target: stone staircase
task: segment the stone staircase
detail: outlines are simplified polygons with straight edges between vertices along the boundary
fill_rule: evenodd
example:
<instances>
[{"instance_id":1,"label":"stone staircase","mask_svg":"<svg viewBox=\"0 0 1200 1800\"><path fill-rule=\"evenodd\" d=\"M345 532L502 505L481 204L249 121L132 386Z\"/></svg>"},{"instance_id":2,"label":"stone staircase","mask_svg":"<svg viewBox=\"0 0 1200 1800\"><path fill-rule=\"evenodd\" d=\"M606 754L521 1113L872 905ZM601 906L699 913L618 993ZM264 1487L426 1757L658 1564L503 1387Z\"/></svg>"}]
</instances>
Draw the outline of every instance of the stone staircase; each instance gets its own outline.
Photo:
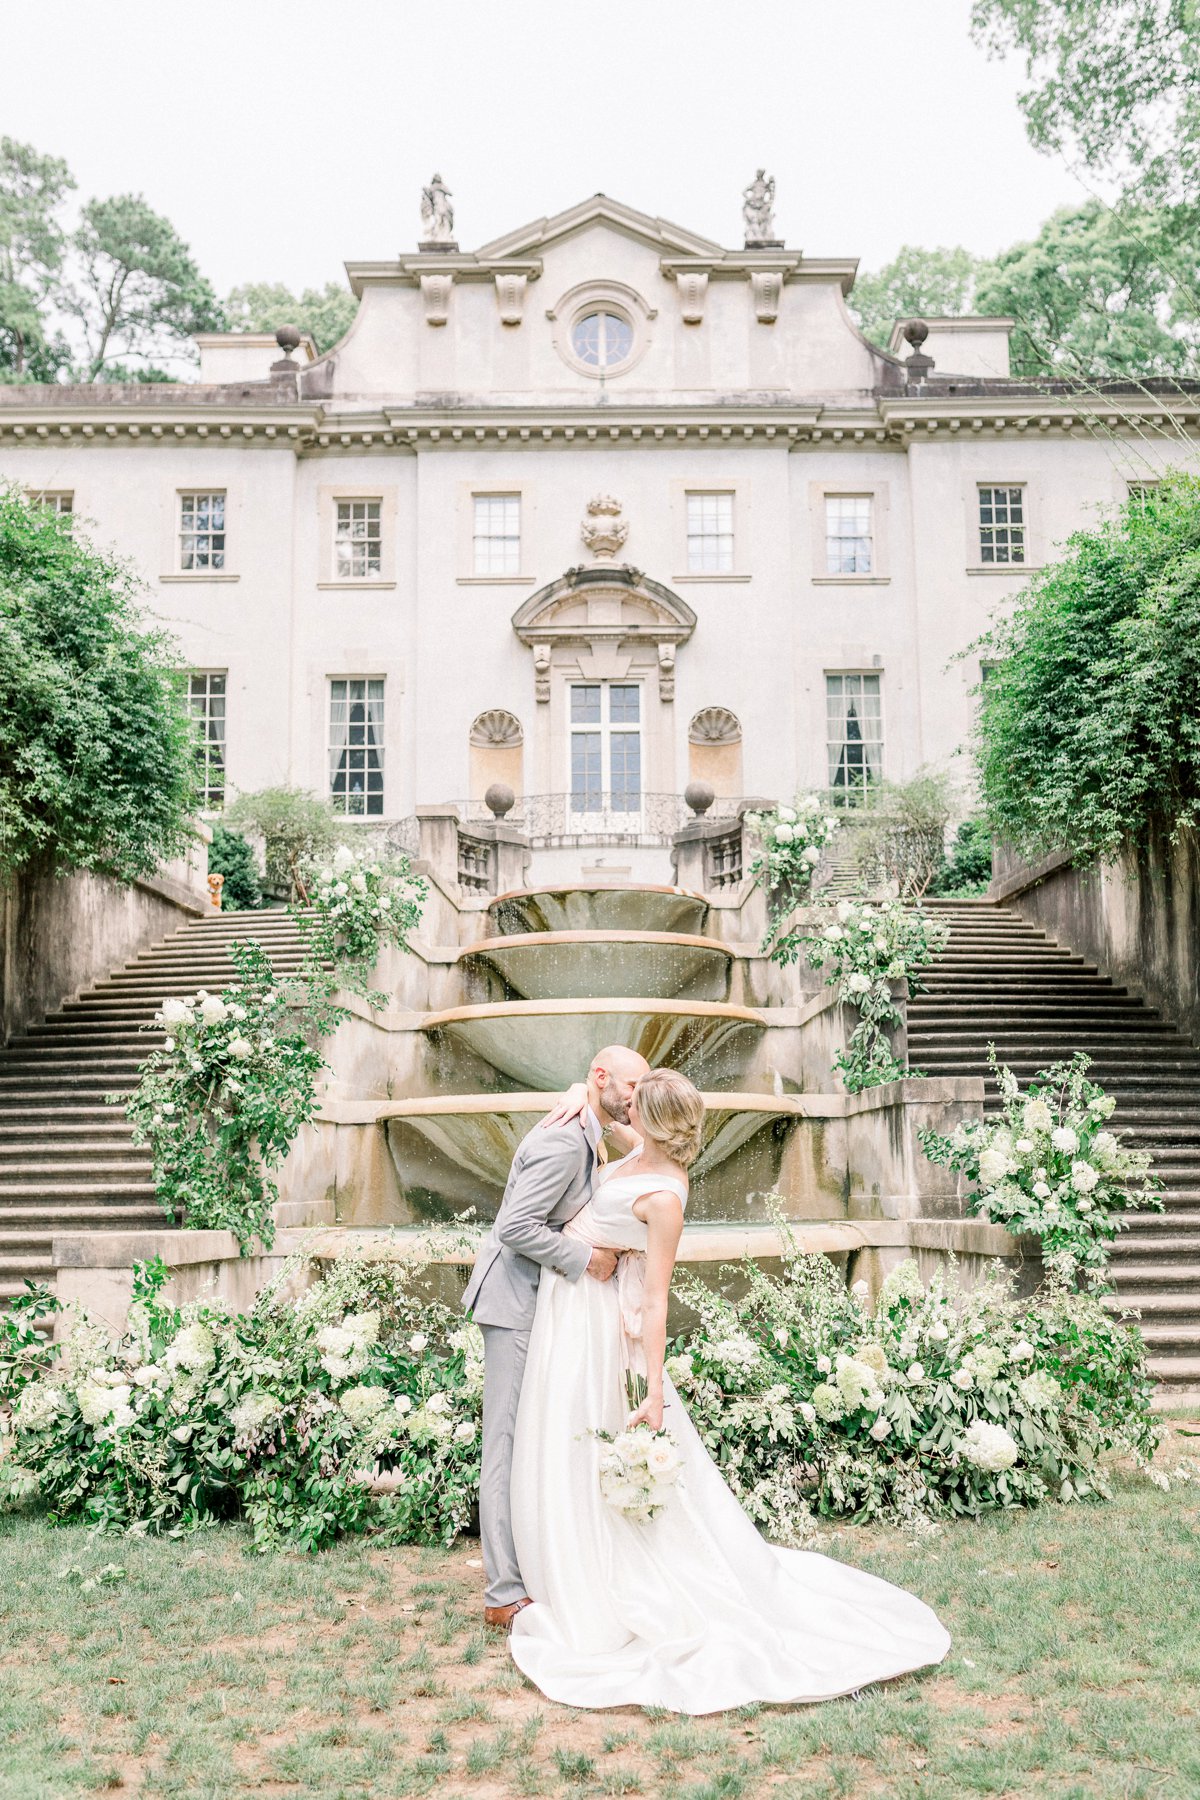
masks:
<instances>
[{"instance_id":1,"label":"stone staircase","mask_svg":"<svg viewBox=\"0 0 1200 1800\"><path fill-rule=\"evenodd\" d=\"M929 900L924 904L951 926L946 953L922 975L928 990L909 1003L909 1053L912 1065L932 1075L988 1077L987 1046L1024 1082L1036 1071L1081 1049L1093 1059L1090 1073L1118 1101L1113 1123L1132 1144L1154 1151L1154 1172L1163 1180L1164 1213L1134 1213L1114 1249L1116 1301L1139 1312L1152 1370L1162 1384L1200 1387L1200 1050L1150 1007L1009 908L983 900ZM998 1096L989 1084L984 1110L998 1109Z\"/></svg>"},{"instance_id":2,"label":"stone staircase","mask_svg":"<svg viewBox=\"0 0 1200 1800\"><path fill-rule=\"evenodd\" d=\"M302 960L300 937L293 919L282 910L215 915L185 925L0 1049L0 1304L21 1290L26 1279L52 1279L51 1242L56 1234L72 1230L162 1228L170 1225L155 1197L148 1151L133 1147L131 1129L120 1107L104 1105L104 1095L132 1091L137 1068L162 1034L143 1030L166 997L186 998L202 987L214 992L236 977L228 946L252 938L263 944L279 974L294 972Z\"/></svg>"}]
</instances>

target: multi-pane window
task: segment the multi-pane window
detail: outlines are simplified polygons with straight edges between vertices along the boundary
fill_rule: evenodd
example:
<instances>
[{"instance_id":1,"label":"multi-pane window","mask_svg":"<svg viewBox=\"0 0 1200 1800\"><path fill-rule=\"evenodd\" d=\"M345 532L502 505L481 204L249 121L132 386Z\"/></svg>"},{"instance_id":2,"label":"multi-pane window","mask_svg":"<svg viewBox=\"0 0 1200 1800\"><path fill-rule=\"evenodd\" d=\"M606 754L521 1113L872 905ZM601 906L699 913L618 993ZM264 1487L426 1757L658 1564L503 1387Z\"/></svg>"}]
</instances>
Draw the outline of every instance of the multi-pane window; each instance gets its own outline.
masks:
<instances>
[{"instance_id":1,"label":"multi-pane window","mask_svg":"<svg viewBox=\"0 0 1200 1800\"><path fill-rule=\"evenodd\" d=\"M196 751L197 772L203 807L209 810L222 809L225 799L226 741L226 672L194 671L189 676L189 709L196 725L197 734Z\"/></svg>"},{"instance_id":2,"label":"multi-pane window","mask_svg":"<svg viewBox=\"0 0 1200 1800\"><path fill-rule=\"evenodd\" d=\"M733 494L729 492L692 492L687 494L687 542L688 572L692 574L716 574L732 572L734 565L734 549Z\"/></svg>"},{"instance_id":3,"label":"multi-pane window","mask_svg":"<svg viewBox=\"0 0 1200 1800\"><path fill-rule=\"evenodd\" d=\"M336 501L335 538L335 580L348 580L378 577L381 573L381 502L376 499L350 499Z\"/></svg>"},{"instance_id":4,"label":"multi-pane window","mask_svg":"<svg viewBox=\"0 0 1200 1800\"><path fill-rule=\"evenodd\" d=\"M73 514L73 491L31 491L29 497L31 504L40 506L60 516Z\"/></svg>"},{"instance_id":5,"label":"multi-pane window","mask_svg":"<svg viewBox=\"0 0 1200 1800\"><path fill-rule=\"evenodd\" d=\"M572 683L570 690L570 774L571 812L578 814L609 812L631 815L642 811L641 689L637 683Z\"/></svg>"},{"instance_id":6,"label":"multi-pane window","mask_svg":"<svg viewBox=\"0 0 1200 1800\"><path fill-rule=\"evenodd\" d=\"M185 571L223 570L225 566L225 492L187 492L180 495L180 570Z\"/></svg>"},{"instance_id":7,"label":"multi-pane window","mask_svg":"<svg viewBox=\"0 0 1200 1800\"><path fill-rule=\"evenodd\" d=\"M633 347L633 330L629 322L617 314L600 310L586 314L574 324L571 331L572 348L580 361L589 367L603 370L614 367L628 359Z\"/></svg>"},{"instance_id":8,"label":"multi-pane window","mask_svg":"<svg viewBox=\"0 0 1200 1800\"><path fill-rule=\"evenodd\" d=\"M474 574L495 576L520 574L520 496L516 494L479 494L474 496Z\"/></svg>"},{"instance_id":9,"label":"multi-pane window","mask_svg":"<svg viewBox=\"0 0 1200 1800\"><path fill-rule=\"evenodd\" d=\"M331 803L337 811L353 816L383 815L384 784L384 680L380 678L340 678L330 680L329 737L329 775Z\"/></svg>"},{"instance_id":10,"label":"multi-pane window","mask_svg":"<svg viewBox=\"0 0 1200 1800\"><path fill-rule=\"evenodd\" d=\"M867 495L828 495L826 499L826 573L830 575L871 574L873 566L873 526L871 497Z\"/></svg>"},{"instance_id":11,"label":"multi-pane window","mask_svg":"<svg viewBox=\"0 0 1200 1800\"><path fill-rule=\"evenodd\" d=\"M982 486L978 489L979 507L980 561L985 565L1024 564L1026 547L1026 524L1024 510L1024 488L1020 486Z\"/></svg>"},{"instance_id":12,"label":"multi-pane window","mask_svg":"<svg viewBox=\"0 0 1200 1800\"><path fill-rule=\"evenodd\" d=\"M881 677L877 674L846 673L827 675L827 735L829 788L847 805L861 803L866 797L866 790L882 778Z\"/></svg>"}]
</instances>

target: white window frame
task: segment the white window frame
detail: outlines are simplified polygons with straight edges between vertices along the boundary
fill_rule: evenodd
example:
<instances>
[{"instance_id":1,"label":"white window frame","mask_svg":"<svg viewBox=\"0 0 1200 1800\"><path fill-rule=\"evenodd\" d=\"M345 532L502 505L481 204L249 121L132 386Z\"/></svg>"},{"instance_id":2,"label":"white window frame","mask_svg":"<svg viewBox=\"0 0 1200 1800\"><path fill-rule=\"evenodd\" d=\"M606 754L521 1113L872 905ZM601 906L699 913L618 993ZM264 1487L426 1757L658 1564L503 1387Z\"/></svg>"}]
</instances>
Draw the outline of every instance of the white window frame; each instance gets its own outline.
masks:
<instances>
[{"instance_id":1,"label":"white window frame","mask_svg":"<svg viewBox=\"0 0 1200 1800\"><path fill-rule=\"evenodd\" d=\"M27 490L27 497L31 505L41 506L59 516L74 516L74 490L40 489Z\"/></svg>"},{"instance_id":2,"label":"white window frame","mask_svg":"<svg viewBox=\"0 0 1200 1800\"><path fill-rule=\"evenodd\" d=\"M331 577L338 585L380 581L383 576L383 501L380 495L365 494L353 496L336 496L333 500L333 559ZM348 552L349 568L342 568L343 551ZM355 531L356 524L365 527L361 533ZM363 566L359 569L353 565L360 560Z\"/></svg>"},{"instance_id":3,"label":"white window frame","mask_svg":"<svg viewBox=\"0 0 1200 1800\"><path fill-rule=\"evenodd\" d=\"M224 576L227 572L229 501L228 489L218 486L198 486L177 490L176 545L176 567L179 573L192 577L207 578ZM210 520L216 499L220 500L220 526L219 531L211 522L206 530L187 527L188 503L192 502L191 513L194 519L198 514L197 501L207 501ZM208 552L209 562L188 564L189 540L193 557L198 554L196 544L203 539L210 540ZM219 547L210 541L220 538Z\"/></svg>"},{"instance_id":4,"label":"white window frame","mask_svg":"<svg viewBox=\"0 0 1200 1800\"><path fill-rule=\"evenodd\" d=\"M825 492L824 499L825 524L824 545L824 575L838 578L860 579L875 574L875 501L872 492ZM848 506L865 508L865 530L836 529L848 522L843 510ZM844 545L865 545L865 566L860 561L862 552L857 550L848 555L838 547ZM854 566L841 566L848 559Z\"/></svg>"},{"instance_id":5,"label":"white window frame","mask_svg":"<svg viewBox=\"0 0 1200 1800\"><path fill-rule=\"evenodd\" d=\"M567 685L567 761L566 778L567 808L571 833L640 832L644 806L647 739L645 711L646 683L631 676L619 679L571 679ZM612 785L612 740L615 735L636 735L638 743L638 808L619 810L615 807ZM585 735L599 735L601 785L598 808L577 807L574 774L574 747L576 739ZM600 689L600 719L595 722L575 722L572 717L574 691L586 688ZM638 695L638 716L636 722L611 720L611 693L618 688L634 688Z\"/></svg>"},{"instance_id":6,"label":"white window frame","mask_svg":"<svg viewBox=\"0 0 1200 1800\"><path fill-rule=\"evenodd\" d=\"M840 800L849 809L868 805L867 795L871 788L877 788L884 778L885 732L883 671L879 669L828 669L824 671L825 699L826 789L834 805ZM860 703L868 691L863 684L874 681L878 704L875 716L877 731L872 738L861 732L857 742L874 747L876 753L873 759L864 754L859 767L874 768L874 774L867 781L837 783L835 779L842 755L854 740L844 735L836 741L831 734L830 702L832 698L830 683L834 680L859 682L858 696ZM860 704L859 721L864 722Z\"/></svg>"},{"instance_id":7,"label":"white window frame","mask_svg":"<svg viewBox=\"0 0 1200 1800\"><path fill-rule=\"evenodd\" d=\"M688 575L711 576L732 575L736 567L736 492L733 488L697 487L684 490Z\"/></svg>"},{"instance_id":8,"label":"white window frame","mask_svg":"<svg viewBox=\"0 0 1200 1800\"><path fill-rule=\"evenodd\" d=\"M982 568L1025 571L1030 567L1029 542L1029 489L1025 482L978 481L975 491L978 565ZM1020 518L1014 520L1011 515L1015 495ZM984 515L985 503L991 508L992 518L985 524ZM996 517L998 504L1002 504L1004 509L1003 521ZM1006 541L1001 544L996 541L996 533L1004 533ZM992 544L985 544L985 533L992 533ZM1013 543L1011 535L1019 532L1019 543ZM997 495L1004 495L1003 502L997 503ZM1013 549L1019 549L1019 556L1012 555Z\"/></svg>"},{"instance_id":9,"label":"white window frame","mask_svg":"<svg viewBox=\"0 0 1200 1800\"><path fill-rule=\"evenodd\" d=\"M383 674L337 674L326 677L326 793L335 812L352 819L377 819L386 817L387 793L387 677ZM349 783L354 771L349 760L358 747L350 742L349 731L352 721L349 716L343 722L347 728L345 738L335 742L334 706L340 699L348 708L358 704L369 708L363 724L369 731L372 722L369 710L372 700L378 703L377 733L372 744L365 736L362 746L362 773L365 778L369 774L368 751L373 748L377 759L380 779L378 808L372 811L365 803L361 811L351 808ZM340 769L334 758L347 758L344 788L339 796L338 782ZM370 800L369 787L363 786L364 803ZM370 690L376 684L381 691L374 696ZM356 686L363 688L360 696L351 691ZM340 687L347 690L343 697L335 691Z\"/></svg>"},{"instance_id":10,"label":"white window frame","mask_svg":"<svg viewBox=\"0 0 1200 1800\"><path fill-rule=\"evenodd\" d=\"M520 578L522 562L522 495L519 489L488 489L471 492L472 566L473 575L482 580ZM501 529L493 529L498 519ZM510 527L515 518L515 531Z\"/></svg>"},{"instance_id":11,"label":"white window frame","mask_svg":"<svg viewBox=\"0 0 1200 1800\"><path fill-rule=\"evenodd\" d=\"M889 585L892 577L890 559L890 481L870 478L860 484L844 481L813 481L808 484L808 509L810 540L810 582L814 585L842 586L868 588ZM827 572L827 550L828 500L841 498L867 499L870 503L872 568L870 572L832 574Z\"/></svg>"},{"instance_id":12,"label":"white window frame","mask_svg":"<svg viewBox=\"0 0 1200 1800\"><path fill-rule=\"evenodd\" d=\"M229 694L227 669L191 669L188 673L188 708L190 715L199 728L196 758L201 777L201 807L204 812L217 813L223 810L228 792L228 708ZM213 750L218 745L220 750L216 759L221 774L219 799L212 798L211 772L214 765ZM211 729L214 719L212 700L220 697L220 733L215 735ZM214 680L222 684L219 696L214 694L212 687ZM199 694L195 691L197 682L204 684Z\"/></svg>"}]
</instances>

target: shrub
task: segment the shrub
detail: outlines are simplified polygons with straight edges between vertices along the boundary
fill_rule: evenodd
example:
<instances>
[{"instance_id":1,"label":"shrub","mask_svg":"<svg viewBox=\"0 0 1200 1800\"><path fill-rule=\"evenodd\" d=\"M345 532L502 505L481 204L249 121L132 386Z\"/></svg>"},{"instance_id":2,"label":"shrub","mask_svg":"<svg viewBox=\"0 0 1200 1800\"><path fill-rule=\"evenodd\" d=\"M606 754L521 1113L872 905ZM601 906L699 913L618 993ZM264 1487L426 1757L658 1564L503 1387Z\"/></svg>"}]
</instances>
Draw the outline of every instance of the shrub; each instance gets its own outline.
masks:
<instances>
[{"instance_id":1,"label":"shrub","mask_svg":"<svg viewBox=\"0 0 1200 1800\"><path fill-rule=\"evenodd\" d=\"M264 839L265 884L274 893L288 899L304 902L309 898L303 871L330 859L335 849L348 839L354 828L334 812L329 802L308 790L279 786L239 796L226 811L227 824L250 832Z\"/></svg>"},{"instance_id":2,"label":"shrub","mask_svg":"<svg viewBox=\"0 0 1200 1800\"><path fill-rule=\"evenodd\" d=\"M959 825L949 855L931 883L928 892L936 897L970 897L985 894L990 884L992 871L992 839L990 830L985 821L970 818Z\"/></svg>"},{"instance_id":3,"label":"shrub","mask_svg":"<svg viewBox=\"0 0 1200 1800\"><path fill-rule=\"evenodd\" d=\"M0 872L14 871L36 860L131 881L185 850L188 840L187 819L196 801L192 726L181 695L175 648L166 634L152 628L137 603L140 585L129 566L91 547L77 525L27 501L13 488L0 488Z\"/></svg>"},{"instance_id":4,"label":"shrub","mask_svg":"<svg viewBox=\"0 0 1200 1800\"><path fill-rule=\"evenodd\" d=\"M858 832L858 860L861 873L868 886L894 885L900 893L916 896L926 892L945 860L945 830L955 805L950 779L940 771L924 769L906 783L884 783L878 788L876 805L864 813Z\"/></svg>"},{"instance_id":5,"label":"shrub","mask_svg":"<svg viewBox=\"0 0 1200 1800\"><path fill-rule=\"evenodd\" d=\"M918 971L943 950L950 934L947 923L893 896L872 904L864 900L843 899L824 915L826 922L813 931L797 927L792 935L794 952L804 945L811 968L829 968L825 984L837 987L840 1000L855 1008L860 1017L845 1051L837 1053L834 1063L850 1093L894 1080L910 1072L892 1051L888 1028L903 1024L904 1014L893 985L906 980L910 992L921 991Z\"/></svg>"},{"instance_id":6,"label":"shrub","mask_svg":"<svg viewBox=\"0 0 1200 1800\"><path fill-rule=\"evenodd\" d=\"M225 877L221 893L222 910L229 911L258 909L262 903L262 892L253 850L245 837L221 824L215 824L207 862L210 873L218 873Z\"/></svg>"},{"instance_id":7,"label":"shrub","mask_svg":"<svg viewBox=\"0 0 1200 1800\"><path fill-rule=\"evenodd\" d=\"M1126 843L1143 847L1159 821L1172 833L1200 819L1200 477L1178 473L1132 499L1114 518L1069 538L1065 556L1030 576L1030 586L984 638L970 648L995 664L981 694L977 760L987 819L994 832L1030 859L1066 847L1081 861L1115 856Z\"/></svg>"}]
</instances>

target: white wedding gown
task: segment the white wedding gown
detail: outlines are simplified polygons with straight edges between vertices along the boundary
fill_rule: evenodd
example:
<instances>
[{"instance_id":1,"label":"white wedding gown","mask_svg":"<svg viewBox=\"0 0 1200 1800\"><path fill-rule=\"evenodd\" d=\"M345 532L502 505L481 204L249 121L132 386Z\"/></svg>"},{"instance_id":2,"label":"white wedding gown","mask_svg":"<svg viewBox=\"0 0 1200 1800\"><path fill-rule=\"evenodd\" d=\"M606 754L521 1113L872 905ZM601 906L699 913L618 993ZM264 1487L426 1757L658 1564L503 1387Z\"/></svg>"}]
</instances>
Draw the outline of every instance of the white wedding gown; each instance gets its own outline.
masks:
<instances>
[{"instance_id":1,"label":"white wedding gown","mask_svg":"<svg viewBox=\"0 0 1200 1800\"><path fill-rule=\"evenodd\" d=\"M573 1283L547 1269L543 1272L519 1406L512 1476L512 1522L520 1567L533 1603L515 1617L510 1642L514 1661L550 1700L579 1707L652 1706L699 1715L757 1702L823 1701L943 1660L951 1638L928 1606L901 1588L819 1554L770 1547L719 1476L669 1379L665 1380L665 1425L680 1446L685 1470L662 1512L647 1524L632 1523L601 1499L596 1428L619 1432L629 1416L623 1388L622 1329L636 1337L640 1257L622 1258L617 1280L601 1283L586 1276ZM596 1245L644 1253L647 1230L631 1209L639 1195L672 1185L686 1205L685 1184L633 1171L636 1154L613 1166L566 1230Z\"/></svg>"}]
</instances>

